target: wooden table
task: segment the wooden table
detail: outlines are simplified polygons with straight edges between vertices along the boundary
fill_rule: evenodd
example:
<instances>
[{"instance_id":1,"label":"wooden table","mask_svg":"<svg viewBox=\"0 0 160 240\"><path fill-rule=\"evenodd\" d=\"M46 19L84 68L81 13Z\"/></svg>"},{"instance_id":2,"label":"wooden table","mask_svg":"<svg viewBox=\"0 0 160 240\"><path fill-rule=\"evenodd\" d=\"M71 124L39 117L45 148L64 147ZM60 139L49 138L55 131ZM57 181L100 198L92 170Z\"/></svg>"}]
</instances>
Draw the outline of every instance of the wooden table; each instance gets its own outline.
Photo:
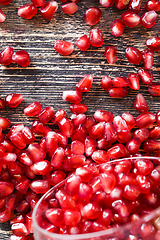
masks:
<instances>
[{"instance_id":1,"label":"wooden table","mask_svg":"<svg viewBox=\"0 0 160 240\"><path fill-rule=\"evenodd\" d=\"M86 74L91 74L94 78L94 82L90 91L83 94L82 102L88 106L87 115L91 115L99 108L110 111L116 115L121 114L125 111L129 112L136 116L139 114L133 107L133 102L137 93L142 93L146 99L153 113L160 109L160 97L153 97L148 94L147 85L141 84L141 90L137 91L129 89L129 95L122 99L112 99L107 92L101 89L100 84L100 80L103 76L108 75L112 78L119 76L123 76L127 77L128 73L135 72L144 65L130 65L125 56L125 48L132 45L140 50L146 49L145 41L149 38L158 35L160 30L160 16L158 17L156 25L151 29L146 29L141 26L130 28L126 27L123 36L117 38L110 35L110 24L114 19L119 18L122 12L113 7L109 9L102 8L97 0L83 0L78 3L79 11L75 14L71 16L63 14L60 7L56 13L54 18L49 22L42 18L39 12L32 20L26 20L17 16L17 8L30 1L12 0L12 3L7 6L0 6L7 16L6 22L0 24L0 33L1 51L7 46L13 47L15 51L23 49L27 51L31 57L31 62L28 68L23 68L13 63L6 67L0 66L0 97L5 98L6 95L13 92L23 94L24 100L17 109L12 109L6 108L1 111L1 116L9 118L13 124L21 123L30 126L33 120L23 115L22 111L25 106L34 101L39 101L43 108L51 104L56 110L63 108L70 116L69 107L69 103L62 100L62 91L70 89L74 89L75 84ZM88 35L91 28L100 28L104 36L104 45L99 48L90 47L86 52L81 52L76 46L74 52L69 56L65 57L58 54L53 47L56 40L62 40L71 41L75 45L76 39L84 34ZM92 6L99 7L103 13L100 22L95 26L91 27L86 25L83 19L83 16L86 9ZM112 44L117 46L118 61L113 65L109 65L104 56L105 47ZM154 81L159 81L160 73L160 52L155 53L154 65L152 69ZM0 224L0 239L9 239L11 232L9 231L10 227L8 223L4 224ZM146 1L143 1L143 10Z\"/></svg>"}]
</instances>

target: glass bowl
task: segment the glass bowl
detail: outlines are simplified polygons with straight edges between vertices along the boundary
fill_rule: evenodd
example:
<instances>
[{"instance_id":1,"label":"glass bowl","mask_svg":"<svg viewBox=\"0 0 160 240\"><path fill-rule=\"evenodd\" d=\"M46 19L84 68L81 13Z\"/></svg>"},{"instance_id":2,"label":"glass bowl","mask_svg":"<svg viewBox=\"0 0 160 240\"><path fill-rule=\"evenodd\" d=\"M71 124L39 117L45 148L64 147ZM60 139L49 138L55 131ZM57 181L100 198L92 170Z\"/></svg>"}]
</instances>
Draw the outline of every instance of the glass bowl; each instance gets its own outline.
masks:
<instances>
[{"instance_id":1,"label":"glass bowl","mask_svg":"<svg viewBox=\"0 0 160 240\"><path fill-rule=\"evenodd\" d=\"M143 186L143 182L142 180L141 189L139 195L133 200L131 196L132 192L131 191L128 198L124 200L124 196L127 186L119 185L123 192L123 197L119 199L112 199L111 208L113 215L110 225L106 226L105 230L96 231L98 228L94 231L77 234L70 234L66 234L62 225L63 231L60 232L61 226L58 227L58 232L56 227L46 221L46 211L50 208L49 203L54 199L57 192L64 187L66 187L67 179L73 176L71 175L48 191L38 202L35 207L32 215L33 219L34 236L35 240L90 240L129 240L160 240L160 181L158 173L160 173L160 158L148 156L150 157L133 157L120 159L101 164L96 166L101 176L100 181L106 196L109 196L113 190L107 193L106 187L103 182L103 176L107 176L108 172L113 173L113 168L117 181L113 189L118 185L121 184L122 176L132 173L136 180L140 178L144 180L148 178L151 184L150 190L142 190ZM118 207L114 207L123 199L130 212L128 216L129 217L123 216L123 204ZM147 168L152 167L149 171L146 167L149 161L153 163ZM89 185L96 176L93 176L89 183L84 183ZM98 218L93 220L89 219L90 222L96 222ZM85 222L85 218L84 216L82 226ZM94 201L92 197L89 201L90 202ZM105 200L105 204L108 204L108 200ZM130 183L126 185L130 185L133 186L134 184ZM98 194L95 187L95 194ZM90 165L88 169L92 169ZM79 222L77 226L81 226Z\"/></svg>"}]
</instances>

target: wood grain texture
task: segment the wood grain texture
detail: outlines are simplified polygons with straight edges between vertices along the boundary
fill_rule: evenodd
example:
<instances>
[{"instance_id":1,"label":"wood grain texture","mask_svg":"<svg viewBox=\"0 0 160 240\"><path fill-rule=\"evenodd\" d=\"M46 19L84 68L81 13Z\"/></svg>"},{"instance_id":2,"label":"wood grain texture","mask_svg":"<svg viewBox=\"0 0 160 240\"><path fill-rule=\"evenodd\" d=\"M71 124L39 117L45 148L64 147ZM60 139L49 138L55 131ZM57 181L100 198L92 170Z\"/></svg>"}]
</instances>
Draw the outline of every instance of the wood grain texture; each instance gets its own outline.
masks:
<instances>
[{"instance_id":1,"label":"wood grain texture","mask_svg":"<svg viewBox=\"0 0 160 240\"><path fill-rule=\"evenodd\" d=\"M84 75L89 74L93 75L94 81L90 92L83 94L82 102L88 106L87 115L91 115L99 108L110 111L116 115L121 114L125 111L137 116L138 114L133 107L133 102L137 93L142 93L150 106L150 111L155 112L160 109L160 97L153 97L148 94L147 86L141 83L141 88L138 92L130 89L128 96L122 99L112 99L107 92L101 89L100 84L100 80L103 76L107 75L113 78L119 76L123 76L127 77L128 73L135 72L144 65L141 64L137 66L129 64L125 56L125 48L132 45L140 50L146 49L145 40L151 37L159 35L160 23L160 17L159 15L155 26L151 29L146 29L141 26L130 28L126 27L123 36L116 38L110 34L110 24L114 19L119 18L123 11L119 11L114 7L110 9L103 8L98 2L98 0L82 0L78 3L79 11L72 16L63 14L60 7L56 13L54 18L49 22L43 19L39 13L31 20L26 20L17 16L17 8L28 2L27 0L12 0L12 3L7 6L0 6L7 16L6 22L0 24L0 52L7 46L13 47L15 51L23 49L27 51L31 57L31 63L28 68L23 68L13 63L6 67L0 66L0 97L5 98L6 95L12 92L23 94L24 100L17 109L12 109L6 108L1 111L0 115L9 118L13 124L20 122L30 126L32 122L32 118L28 118L24 116L22 111L25 106L34 101L39 101L43 107L50 105L54 107L56 112L59 108L63 108L70 116L69 107L69 103L62 101L62 93L64 90L73 89L75 85ZM89 51L81 52L75 45L76 39L84 34L88 35L91 28L100 28L104 36L104 45L99 48L90 47ZM97 25L92 27L86 25L83 19L84 11L91 6L95 6L100 8L103 12L101 19ZM66 57L57 54L53 47L56 40L62 40L71 41L75 46L74 53ZM104 56L105 47L109 45L117 45L118 61L113 65L109 65ZM154 65L152 70L155 81L160 82L160 53L156 52L154 60ZM0 225L0 239L9 239L10 233L10 228L8 223ZM146 1L143 1L143 13L144 11L144 5Z\"/></svg>"}]
</instances>

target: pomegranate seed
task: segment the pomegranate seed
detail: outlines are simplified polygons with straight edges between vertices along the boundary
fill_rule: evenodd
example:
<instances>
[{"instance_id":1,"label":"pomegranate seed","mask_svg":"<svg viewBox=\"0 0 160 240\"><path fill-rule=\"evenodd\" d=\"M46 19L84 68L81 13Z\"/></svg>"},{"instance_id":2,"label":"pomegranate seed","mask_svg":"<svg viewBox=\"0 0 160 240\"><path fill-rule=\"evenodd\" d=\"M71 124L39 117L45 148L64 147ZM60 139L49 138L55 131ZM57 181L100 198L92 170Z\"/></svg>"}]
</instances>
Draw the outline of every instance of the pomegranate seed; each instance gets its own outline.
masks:
<instances>
[{"instance_id":1,"label":"pomegranate seed","mask_svg":"<svg viewBox=\"0 0 160 240\"><path fill-rule=\"evenodd\" d=\"M72 167L73 168L82 167L80 166L84 165L85 161L86 161L86 157L83 155L78 155L72 154L67 157L67 158L69 162L69 163Z\"/></svg>"},{"instance_id":2,"label":"pomegranate seed","mask_svg":"<svg viewBox=\"0 0 160 240\"><path fill-rule=\"evenodd\" d=\"M31 131L34 133L45 136L48 132L52 131L52 129L51 129L47 126L39 121L34 121L31 126Z\"/></svg>"},{"instance_id":3,"label":"pomegranate seed","mask_svg":"<svg viewBox=\"0 0 160 240\"><path fill-rule=\"evenodd\" d=\"M30 156L33 161L34 162L36 163L44 160L46 155L46 154L42 148L37 144L35 143L33 143L29 145L27 149L27 152L28 150Z\"/></svg>"},{"instance_id":4,"label":"pomegranate seed","mask_svg":"<svg viewBox=\"0 0 160 240\"><path fill-rule=\"evenodd\" d=\"M0 22L4 22L6 18L6 16L2 10L0 8ZM8 64L7 63L7 65L8 65Z\"/></svg>"},{"instance_id":5,"label":"pomegranate seed","mask_svg":"<svg viewBox=\"0 0 160 240\"><path fill-rule=\"evenodd\" d=\"M99 122L101 123L98 123L92 126L89 131L90 131L90 136L94 138L100 138L104 133L104 124L106 123L103 122Z\"/></svg>"},{"instance_id":6,"label":"pomegranate seed","mask_svg":"<svg viewBox=\"0 0 160 240\"><path fill-rule=\"evenodd\" d=\"M114 141L118 140L118 136L117 132L115 128L111 122L107 122L106 124L105 122L104 129L104 137L106 140L107 141L111 143L116 142Z\"/></svg>"},{"instance_id":7,"label":"pomegranate seed","mask_svg":"<svg viewBox=\"0 0 160 240\"><path fill-rule=\"evenodd\" d=\"M12 193L14 189L14 187L12 183L3 181L0 181L0 196L3 197L8 195Z\"/></svg>"},{"instance_id":8,"label":"pomegranate seed","mask_svg":"<svg viewBox=\"0 0 160 240\"><path fill-rule=\"evenodd\" d=\"M78 176L74 174L70 176L66 179L64 188L68 195L69 194L74 196L78 194L79 189L81 181L81 180L80 176Z\"/></svg>"},{"instance_id":9,"label":"pomegranate seed","mask_svg":"<svg viewBox=\"0 0 160 240\"><path fill-rule=\"evenodd\" d=\"M139 90L140 88L139 79L139 75L135 73L129 73L128 75L128 79L130 83L130 87L135 90Z\"/></svg>"},{"instance_id":10,"label":"pomegranate seed","mask_svg":"<svg viewBox=\"0 0 160 240\"><path fill-rule=\"evenodd\" d=\"M149 133L149 138L154 139L158 139L160 136L160 127L159 126L155 126Z\"/></svg>"},{"instance_id":11,"label":"pomegranate seed","mask_svg":"<svg viewBox=\"0 0 160 240\"><path fill-rule=\"evenodd\" d=\"M104 76L101 80L101 88L107 91L108 91L108 90L111 86L112 85L112 81L110 77L106 76Z\"/></svg>"},{"instance_id":12,"label":"pomegranate seed","mask_svg":"<svg viewBox=\"0 0 160 240\"><path fill-rule=\"evenodd\" d=\"M63 190L58 190L55 195L62 209L66 209L75 210L76 206L75 200L73 199L71 195L69 195L62 189Z\"/></svg>"},{"instance_id":13,"label":"pomegranate seed","mask_svg":"<svg viewBox=\"0 0 160 240\"><path fill-rule=\"evenodd\" d=\"M9 47L6 47L0 54L0 64L5 65L10 65L8 64L12 63L12 56L14 52L13 53L13 48Z\"/></svg>"},{"instance_id":14,"label":"pomegranate seed","mask_svg":"<svg viewBox=\"0 0 160 240\"><path fill-rule=\"evenodd\" d=\"M50 106L49 106L45 108L40 111L38 115L39 119L42 123L46 123L50 121L50 120L54 118L54 108Z\"/></svg>"},{"instance_id":15,"label":"pomegranate seed","mask_svg":"<svg viewBox=\"0 0 160 240\"><path fill-rule=\"evenodd\" d=\"M114 189L116 182L116 178L113 174L108 172L109 173L101 173L99 176L101 183L102 187L107 194L112 193L110 192Z\"/></svg>"},{"instance_id":16,"label":"pomegranate seed","mask_svg":"<svg viewBox=\"0 0 160 240\"><path fill-rule=\"evenodd\" d=\"M126 57L130 63L135 64L139 64L141 60L142 55L140 51L136 48L132 47L128 47L127 49L126 47L125 53Z\"/></svg>"},{"instance_id":17,"label":"pomegranate seed","mask_svg":"<svg viewBox=\"0 0 160 240\"><path fill-rule=\"evenodd\" d=\"M68 143L68 139L65 135L60 132L57 132L58 142L59 146L64 147L64 148L67 147Z\"/></svg>"},{"instance_id":18,"label":"pomegranate seed","mask_svg":"<svg viewBox=\"0 0 160 240\"><path fill-rule=\"evenodd\" d=\"M9 128L11 124L11 121L10 120L6 118L0 117L0 126L1 126L3 130Z\"/></svg>"},{"instance_id":19,"label":"pomegranate seed","mask_svg":"<svg viewBox=\"0 0 160 240\"><path fill-rule=\"evenodd\" d=\"M56 132L52 131L51 131L47 133L45 137L46 141L45 143L46 147L46 151L50 157L52 157L55 151L58 147L58 137Z\"/></svg>"},{"instance_id":20,"label":"pomegranate seed","mask_svg":"<svg viewBox=\"0 0 160 240\"><path fill-rule=\"evenodd\" d=\"M40 11L39 9L41 16L45 19L46 19L50 21L53 17L58 8L58 3L55 1L50 1L48 2L40 8Z\"/></svg>"},{"instance_id":21,"label":"pomegranate seed","mask_svg":"<svg viewBox=\"0 0 160 240\"><path fill-rule=\"evenodd\" d=\"M116 0L115 5L117 9L122 10L125 8L126 8L127 4L128 5L130 1L128 0Z\"/></svg>"},{"instance_id":22,"label":"pomegranate seed","mask_svg":"<svg viewBox=\"0 0 160 240\"><path fill-rule=\"evenodd\" d=\"M147 237L151 239L155 233L155 229L153 225L149 223L144 223L141 225L140 232L140 236L143 238L147 238Z\"/></svg>"},{"instance_id":23,"label":"pomegranate seed","mask_svg":"<svg viewBox=\"0 0 160 240\"><path fill-rule=\"evenodd\" d=\"M146 128L142 128L135 130L135 132L133 133L133 137L135 137L139 138L141 142L142 142L146 141L149 137L149 130Z\"/></svg>"},{"instance_id":24,"label":"pomegranate seed","mask_svg":"<svg viewBox=\"0 0 160 240\"><path fill-rule=\"evenodd\" d=\"M150 84L153 80L153 75L151 71L147 69L142 69L144 68L138 70L138 74L140 78L141 81L145 84Z\"/></svg>"},{"instance_id":25,"label":"pomegranate seed","mask_svg":"<svg viewBox=\"0 0 160 240\"><path fill-rule=\"evenodd\" d=\"M159 150L160 148L160 146L159 141L150 139L149 138L146 142L145 140L144 146L144 150L147 152L152 152L156 150Z\"/></svg>"},{"instance_id":26,"label":"pomegranate seed","mask_svg":"<svg viewBox=\"0 0 160 240\"><path fill-rule=\"evenodd\" d=\"M75 104L79 104L81 101L81 92L76 90L77 91L71 90L66 90L68 91L64 91L62 96L63 100L68 101Z\"/></svg>"},{"instance_id":27,"label":"pomegranate seed","mask_svg":"<svg viewBox=\"0 0 160 240\"><path fill-rule=\"evenodd\" d=\"M5 99L6 105L10 107L11 108L16 108L23 100L23 98L21 94L11 93L12 94L8 94Z\"/></svg>"},{"instance_id":28,"label":"pomegranate seed","mask_svg":"<svg viewBox=\"0 0 160 240\"><path fill-rule=\"evenodd\" d=\"M72 2L71 3L67 3L61 6L62 10L65 14L73 14L78 11L78 7L76 3Z\"/></svg>"},{"instance_id":29,"label":"pomegranate seed","mask_svg":"<svg viewBox=\"0 0 160 240\"><path fill-rule=\"evenodd\" d=\"M160 2L157 0L148 0L146 3L145 8L146 6L147 11L155 10L156 11L160 11Z\"/></svg>"},{"instance_id":30,"label":"pomegranate seed","mask_svg":"<svg viewBox=\"0 0 160 240\"><path fill-rule=\"evenodd\" d=\"M21 215L23 214L19 215L13 218L10 222L11 225L15 223L25 223L25 219L23 215Z\"/></svg>"},{"instance_id":31,"label":"pomegranate seed","mask_svg":"<svg viewBox=\"0 0 160 240\"><path fill-rule=\"evenodd\" d=\"M148 48L152 51L159 51L160 49L160 37L153 37L149 39L147 39L146 44Z\"/></svg>"},{"instance_id":32,"label":"pomegranate seed","mask_svg":"<svg viewBox=\"0 0 160 240\"><path fill-rule=\"evenodd\" d=\"M124 189L123 195L124 197L125 198L129 200L135 201L133 200L137 199L141 192L140 193L140 189L138 185L126 185Z\"/></svg>"},{"instance_id":33,"label":"pomegranate seed","mask_svg":"<svg viewBox=\"0 0 160 240\"><path fill-rule=\"evenodd\" d=\"M131 0L129 4L129 9L137 13L139 13L141 9L141 6L142 0Z\"/></svg>"},{"instance_id":34,"label":"pomegranate seed","mask_svg":"<svg viewBox=\"0 0 160 240\"><path fill-rule=\"evenodd\" d=\"M131 129L135 126L135 119L134 118L130 113L124 112L122 115L122 117L126 122L130 130Z\"/></svg>"},{"instance_id":35,"label":"pomegranate seed","mask_svg":"<svg viewBox=\"0 0 160 240\"><path fill-rule=\"evenodd\" d=\"M86 112L87 110L87 106L83 104L72 104L72 106L71 104L69 108L72 113L77 114L82 114Z\"/></svg>"},{"instance_id":36,"label":"pomegranate seed","mask_svg":"<svg viewBox=\"0 0 160 240\"><path fill-rule=\"evenodd\" d=\"M49 184L47 180L36 180L32 182L30 186L31 190L35 192L37 194L42 194L46 193L49 189L50 185L49 187Z\"/></svg>"},{"instance_id":37,"label":"pomegranate seed","mask_svg":"<svg viewBox=\"0 0 160 240\"><path fill-rule=\"evenodd\" d=\"M56 167L54 168L58 168L62 166L61 165L63 162L65 156L65 152L63 148L59 147L55 150L55 151L53 155L52 154L51 162L51 166Z\"/></svg>"},{"instance_id":38,"label":"pomegranate seed","mask_svg":"<svg viewBox=\"0 0 160 240\"><path fill-rule=\"evenodd\" d=\"M113 3L114 5L115 0L99 0L99 2L103 7L107 8L112 7Z\"/></svg>"},{"instance_id":39,"label":"pomegranate seed","mask_svg":"<svg viewBox=\"0 0 160 240\"><path fill-rule=\"evenodd\" d=\"M74 128L72 123L69 119L65 118L63 118L59 121L58 125L62 133L67 137L71 137L71 136L73 133L73 128Z\"/></svg>"},{"instance_id":40,"label":"pomegranate seed","mask_svg":"<svg viewBox=\"0 0 160 240\"><path fill-rule=\"evenodd\" d=\"M127 96L128 92L128 89L127 88L123 88L119 87L120 88L116 87L110 87L108 91L110 96L114 98L121 98Z\"/></svg>"},{"instance_id":41,"label":"pomegranate seed","mask_svg":"<svg viewBox=\"0 0 160 240\"><path fill-rule=\"evenodd\" d=\"M45 0L31 0L31 1L35 6L39 7L44 6L45 2Z\"/></svg>"},{"instance_id":42,"label":"pomegranate seed","mask_svg":"<svg viewBox=\"0 0 160 240\"><path fill-rule=\"evenodd\" d=\"M32 212L28 213L25 217L26 221L26 226L27 228L29 233L33 233L33 229L32 216Z\"/></svg>"},{"instance_id":43,"label":"pomegranate seed","mask_svg":"<svg viewBox=\"0 0 160 240\"><path fill-rule=\"evenodd\" d=\"M50 173L51 169L50 162L48 160L44 160L33 164L30 168L33 172L34 174L39 175L47 175L45 174Z\"/></svg>"},{"instance_id":44,"label":"pomegranate seed","mask_svg":"<svg viewBox=\"0 0 160 240\"><path fill-rule=\"evenodd\" d=\"M95 219L100 216L101 212L101 210L100 206L96 203L90 203L86 204L82 209L81 212L82 216L86 218L87 219Z\"/></svg>"},{"instance_id":45,"label":"pomegranate seed","mask_svg":"<svg viewBox=\"0 0 160 240\"><path fill-rule=\"evenodd\" d=\"M30 157L28 152L24 150L23 153L22 151L18 157L18 160L25 165L29 166L33 164L33 162Z\"/></svg>"},{"instance_id":46,"label":"pomegranate seed","mask_svg":"<svg viewBox=\"0 0 160 240\"><path fill-rule=\"evenodd\" d=\"M7 4L11 3L11 0L0 0L0 4L5 5L9 5Z\"/></svg>"},{"instance_id":47,"label":"pomegranate seed","mask_svg":"<svg viewBox=\"0 0 160 240\"><path fill-rule=\"evenodd\" d=\"M160 96L160 83L159 82L155 83L154 81L154 83L152 82L148 87L148 91L151 96Z\"/></svg>"},{"instance_id":48,"label":"pomegranate seed","mask_svg":"<svg viewBox=\"0 0 160 240\"><path fill-rule=\"evenodd\" d=\"M91 26L96 25L99 21L101 17L102 13L100 9L95 7L92 7L88 8L85 12L84 16L84 20L86 24Z\"/></svg>"},{"instance_id":49,"label":"pomegranate seed","mask_svg":"<svg viewBox=\"0 0 160 240\"><path fill-rule=\"evenodd\" d=\"M13 212L7 209L2 209L4 210L0 212L0 221L1 223L6 222L12 219L13 215Z\"/></svg>"},{"instance_id":50,"label":"pomegranate seed","mask_svg":"<svg viewBox=\"0 0 160 240\"><path fill-rule=\"evenodd\" d=\"M0 163L3 164L8 164L12 162L15 162L17 158L17 155L14 153L7 153L7 152L3 154L4 155L0 157Z\"/></svg>"},{"instance_id":51,"label":"pomegranate seed","mask_svg":"<svg viewBox=\"0 0 160 240\"><path fill-rule=\"evenodd\" d=\"M57 124L61 119L66 117L67 116L66 112L62 109L59 109L55 114L54 118L52 120L53 123Z\"/></svg>"},{"instance_id":52,"label":"pomegranate seed","mask_svg":"<svg viewBox=\"0 0 160 240\"><path fill-rule=\"evenodd\" d=\"M121 144L116 144L114 145L110 148L108 149L107 153L109 158L112 159L117 159L125 156L125 147Z\"/></svg>"},{"instance_id":53,"label":"pomegranate seed","mask_svg":"<svg viewBox=\"0 0 160 240\"><path fill-rule=\"evenodd\" d=\"M89 35L90 44L95 47L99 47L103 45L104 41L103 43L103 35L101 31L102 30L100 30L97 28L93 29L91 29Z\"/></svg>"},{"instance_id":54,"label":"pomegranate seed","mask_svg":"<svg viewBox=\"0 0 160 240\"><path fill-rule=\"evenodd\" d=\"M59 171L54 171L51 175L50 183L53 187L54 186L60 182L65 179L66 175L63 171L57 170Z\"/></svg>"},{"instance_id":55,"label":"pomegranate seed","mask_svg":"<svg viewBox=\"0 0 160 240\"><path fill-rule=\"evenodd\" d=\"M142 51L142 60L145 68L147 69L151 69L153 65L154 57L154 52L148 49L146 49Z\"/></svg>"},{"instance_id":56,"label":"pomegranate seed","mask_svg":"<svg viewBox=\"0 0 160 240\"><path fill-rule=\"evenodd\" d=\"M140 22L140 17L133 11L127 11L123 13L122 13L121 17L125 25L127 25L129 27L133 27L137 26Z\"/></svg>"},{"instance_id":57,"label":"pomegranate seed","mask_svg":"<svg viewBox=\"0 0 160 240\"><path fill-rule=\"evenodd\" d=\"M85 167L82 166L82 167L77 168L76 171L76 175L80 176L81 177L81 181L84 182L89 182L91 179L93 175L93 172L89 169Z\"/></svg>"},{"instance_id":58,"label":"pomegranate seed","mask_svg":"<svg viewBox=\"0 0 160 240\"><path fill-rule=\"evenodd\" d=\"M88 134L88 132L85 126L86 125L79 125L73 132L72 137L71 135L72 142L74 140L78 140L84 143L85 140Z\"/></svg>"},{"instance_id":59,"label":"pomegranate seed","mask_svg":"<svg viewBox=\"0 0 160 240\"><path fill-rule=\"evenodd\" d=\"M64 210L62 209L51 208L47 210L45 214L47 218L53 225L58 226L60 227L64 222Z\"/></svg>"},{"instance_id":60,"label":"pomegranate seed","mask_svg":"<svg viewBox=\"0 0 160 240\"><path fill-rule=\"evenodd\" d=\"M1 97L0 99L0 109L4 108L5 106L5 102Z\"/></svg>"},{"instance_id":61,"label":"pomegranate seed","mask_svg":"<svg viewBox=\"0 0 160 240\"><path fill-rule=\"evenodd\" d=\"M125 87L129 86L129 82L127 78L123 77L115 77L112 81L113 88L114 87L119 87L117 88L121 87Z\"/></svg>"},{"instance_id":62,"label":"pomegranate seed","mask_svg":"<svg viewBox=\"0 0 160 240\"><path fill-rule=\"evenodd\" d=\"M111 22L110 26L111 30L111 34L116 37L118 37L122 35L124 31L125 27L125 26L121 19L116 19L112 22Z\"/></svg>"},{"instance_id":63,"label":"pomegranate seed","mask_svg":"<svg viewBox=\"0 0 160 240\"><path fill-rule=\"evenodd\" d=\"M113 114L111 112L102 110L101 109L97 109L99 110L96 110L95 114L94 112L94 117L96 121L101 122L112 122L113 120Z\"/></svg>"},{"instance_id":64,"label":"pomegranate seed","mask_svg":"<svg viewBox=\"0 0 160 240\"><path fill-rule=\"evenodd\" d=\"M29 233L25 224L23 223L14 223L13 225L12 223L11 229L14 235L15 234L17 236L27 236Z\"/></svg>"},{"instance_id":65,"label":"pomegranate seed","mask_svg":"<svg viewBox=\"0 0 160 240\"><path fill-rule=\"evenodd\" d=\"M23 128L22 131L23 136L25 140L26 144L30 144L31 143L36 139L30 128L26 126L26 127Z\"/></svg>"},{"instance_id":66,"label":"pomegranate seed","mask_svg":"<svg viewBox=\"0 0 160 240\"><path fill-rule=\"evenodd\" d=\"M24 149L26 146L26 142L24 137L22 133L20 132L18 132L14 134L11 134L10 139L13 144L20 149Z\"/></svg>"},{"instance_id":67,"label":"pomegranate seed","mask_svg":"<svg viewBox=\"0 0 160 240\"><path fill-rule=\"evenodd\" d=\"M113 121L113 125L116 130L118 134L124 134L122 135L129 133L130 129L129 129L127 124L125 120L125 119L120 116L115 116L117 117L114 117Z\"/></svg>"},{"instance_id":68,"label":"pomegranate seed","mask_svg":"<svg viewBox=\"0 0 160 240\"><path fill-rule=\"evenodd\" d=\"M138 93L140 94L137 94L137 95L134 102L134 108L139 111L142 112L148 112L149 108L149 107L145 99L142 94Z\"/></svg>"},{"instance_id":69,"label":"pomegranate seed","mask_svg":"<svg viewBox=\"0 0 160 240\"><path fill-rule=\"evenodd\" d=\"M61 40L57 40L54 45L54 49L60 54L66 56L66 55L70 55L73 51L74 49L74 45L70 42L65 41Z\"/></svg>"},{"instance_id":70,"label":"pomegranate seed","mask_svg":"<svg viewBox=\"0 0 160 240\"><path fill-rule=\"evenodd\" d=\"M155 25L158 15L154 10L152 10L150 11L145 13L141 16L141 20L140 22L143 27L147 28L151 28Z\"/></svg>"},{"instance_id":71,"label":"pomegranate seed","mask_svg":"<svg viewBox=\"0 0 160 240\"><path fill-rule=\"evenodd\" d=\"M153 113L147 112L148 113L143 113L138 116L135 118L136 124L139 128L143 128L148 126L154 123L156 119L156 117Z\"/></svg>"},{"instance_id":72,"label":"pomegranate seed","mask_svg":"<svg viewBox=\"0 0 160 240\"><path fill-rule=\"evenodd\" d=\"M18 8L18 16L19 16L26 19L31 19L37 12L37 7L33 4L26 4Z\"/></svg>"},{"instance_id":73,"label":"pomegranate seed","mask_svg":"<svg viewBox=\"0 0 160 240\"><path fill-rule=\"evenodd\" d=\"M93 81L93 77L91 75L87 75L77 83L75 87L77 91L84 92L88 92L90 89L92 85Z\"/></svg>"},{"instance_id":74,"label":"pomegranate seed","mask_svg":"<svg viewBox=\"0 0 160 240\"><path fill-rule=\"evenodd\" d=\"M134 154L138 152L140 148L141 144L141 142L139 138L135 137L136 138L133 138L126 143L126 147L128 151L132 154Z\"/></svg>"},{"instance_id":75,"label":"pomegranate seed","mask_svg":"<svg viewBox=\"0 0 160 240\"><path fill-rule=\"evenodd\" d=\"M84 144L77 140L73 141L72 140L71 147L71 152L72 154L76 154L83 155L84 153Z\"/></svg>"},{"instance_id":76,"label":"pomegranate seed","mask_svg":"<svg viewBox=\"0 0 160 240\"><path fill-rule=\"evenodd\" d=\"M91 156L96 149L96 143L95 139L94 139L89 136L87 136L85 140L85 152L86 156Z\"/></svg>"},{"instance_id":77,"label":"pomegranate seed","mask_svg":"<svg viewBox=\"0 0 160 240\"><path fill-rule=\"evenodd\" d=\"M96 150L98 151L94 151L91 157L93 160L94 161L97 163L102 164L100 163L104 163L108 161L109 161L109 159L106 151L102 150Z\"/></svg>"},{"instance_id":78,"label":"pomegranate seed","mask_svg":"<svg viewBox=\"0 0 160 240\"><path fill-rule=\"evenodd\" d=\"M34 102L30 104L23 110L23 111L25 115L29 116L33 116L38 115L41 110L41 104L38 102Z\"/></svg>"},{"instance_id":79,"label":"pomegranate seed","mask_svg":"<svg viewBox=\"0 0 160 240\"><path fill-rule=\"evenodd\" d=\"M115 46L110 46L106 47L104 54L109 64L114 64L117 60L117 47Z\"/></svg>"},{"instance_id":80,"label":"pomegranate seed","mask_svg":"<svg viewBox=\"0 0 160 240\"><path fill-rule=\"evenodd\" d=\"M18 51L14 53L13 53L12 57L12 61L23 67L28 67L28 66L30 63L30 57L28 53L24 50L20 50L22 51Z\"/></svg>"},{"instance_id":81,"label":"pomegranate seed","mask_svg":"<svg viewBox=\"0 0 160 240\"><path fill-rule=\"evenodd\" d=\"M89 39L87 35L84 35L80 37L76 40L76 45L81 51L85 51L90 47L90 43Z\"/></svg>"}]
</instances>

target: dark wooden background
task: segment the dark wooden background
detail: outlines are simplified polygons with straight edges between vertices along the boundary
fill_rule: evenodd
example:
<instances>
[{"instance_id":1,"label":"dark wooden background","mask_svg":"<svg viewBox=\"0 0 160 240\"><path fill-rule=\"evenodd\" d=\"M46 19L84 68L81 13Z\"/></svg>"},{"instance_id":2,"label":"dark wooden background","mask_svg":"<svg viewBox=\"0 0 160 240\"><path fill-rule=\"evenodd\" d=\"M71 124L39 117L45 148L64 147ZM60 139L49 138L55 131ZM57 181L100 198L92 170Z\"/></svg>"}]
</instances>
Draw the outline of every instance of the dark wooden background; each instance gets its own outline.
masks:
<instances>
[{"instance_id":1,"label":"dark wooden background","mask_svg":"<svg viewBox=\"0 0 160 240\"><path fill-rule=\"evenodd\" d=\"M114 6L110 9L105 9L100 5L98 0L82 0L78 3L79 9L77 13L71 16L62 13L60 6L62 4L59 2L59 8L54 17L50 22L43 19L39 13L32 20L26 20L17 16L17 8L30 1L24 0L12 0L12 3L7 6L0 6L7 16L6 22L0 24L0 51L9 46L13 47L15 51L23 49L30 53L31 62L28 68L22 68L15 64L11 64L7 67L0 66L0 97L4 99L7 94L14 92L23 94L24 100L17 109L6 108L0 111L0 116L7 117L12 121L12 124L21 123L30 126L33 119L25 117L22 111L25 106L34 101L39 101L43 107L50 105L54 107L56 112L59 108L63 108L70 116L69 107L69 103L62 100L62 93L64 90L73 89L75 85L84 75L89 74L93 75L94 81L90 92L83 94L82 102L88 106L87 114L91 115L99 108L110 111L116 115L121 114L125 111L129 112L136 116L139 114L133 107L133 102L137 93L142 93L145 97L150 107L150 111L155 112L160 109L160 97L153 97L148 94L147 86L142 83L140 91L129 90L129 95L122 99L114 99L110 97L107 92L101 89L100 84L100 80L103 76L108 75L112 78L119 76L127 76L129 72L135 72L144 65L135 65L129 64L125 57L125 48L132 45L140 50L146 49L145 40L153 36L158 36L160 29L160 17L159 15L155 26L151 29L146 29L141 26L130 28L126 27L123 35L117 38L110 35L110 24L114 19L119 18L123 11L117 10ZM92 6L99 7L102 11L102 16L98 24L94 28L98 28L102 30L104 37L104 45L99 48L90 47L86 52L81 52L75 45L76 39L84 34L88 35L91 27L85 24L83 17L85 10ZM58 54L53 48L55 41L60 39L61 40L71 41L75 46L74 52L69 56L65 57ZM109 65L104 56L105 47L112 44L117 46L118 61L113 65ZM154 81L160 81L160 52L155 53L154 65L152 69ZM0 224L0 239L8 239L11 234L9 224ZM144 5L146 1L143 1L142 7L144 13Z\"/></svg>"}]
</instances>

